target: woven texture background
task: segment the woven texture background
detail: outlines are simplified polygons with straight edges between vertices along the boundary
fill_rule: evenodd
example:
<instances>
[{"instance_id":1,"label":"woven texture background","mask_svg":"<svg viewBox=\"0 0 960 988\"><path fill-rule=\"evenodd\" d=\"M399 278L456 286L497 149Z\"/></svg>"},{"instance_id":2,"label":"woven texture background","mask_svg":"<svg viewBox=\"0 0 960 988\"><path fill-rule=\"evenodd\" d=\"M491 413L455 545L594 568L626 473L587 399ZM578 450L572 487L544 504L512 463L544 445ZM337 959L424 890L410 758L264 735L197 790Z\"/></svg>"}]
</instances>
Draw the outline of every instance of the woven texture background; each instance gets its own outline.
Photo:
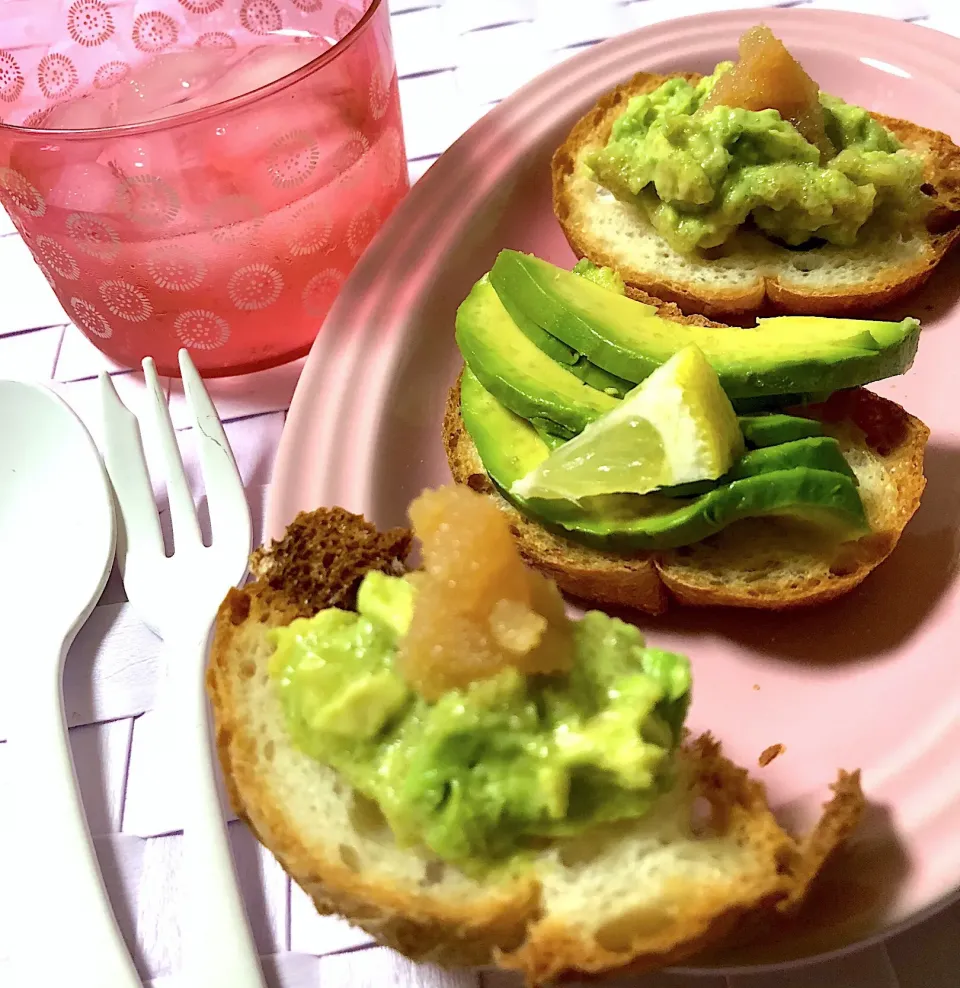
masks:
<instances>
[{"instance_id":1,"label":"woven texture background","mask_svg":"<svg viewBox=\"0 0 960 988\"><path fill-rule=\"evenodd\" d=\"M115 576L70 653L65 674L65 698L74 753L87 810L107 884L142 977L156 988L175 988L179 960L178 897L179 823L155 781L163 770L163 742L154 735L151 712L160 658L159 643L131 611ZM671 0L392 0L391 10L410 171L415 181L447 146L497 102L544 69L599 40L671 17L731 7L762 7L770 4ZM413 965L389 951L370 946L366 935L335 919L322 919L239 822L232 822L231 833L255 934L271 983L289 988L349 985L353 988L519 988L516 979L500 975L452 974ZM97 374L107 366L122 398L136 408L142 387L142 375L110 366L69 321L5 215L0 212L0 374L51 381L97 434ZM664 975L625 982L640 988L960 988L960 907L954 907L914 930L841 961L775 976L689 979ZM247 377L218 380L210 384L258 517L285 415L302 362ZM876 13L960 35L960 7L952 0L814 0L808 5ZM6 913L17 906L4 893L0 878L0 986L10 986ZM186 455L192 455L179 382L165 382ZM0 689L0 794L5 792L5 697ZM0 877L10 849L0 814ZM56 949L56 931L50 930L51 949Z\"/></svg>"}]
</instances>

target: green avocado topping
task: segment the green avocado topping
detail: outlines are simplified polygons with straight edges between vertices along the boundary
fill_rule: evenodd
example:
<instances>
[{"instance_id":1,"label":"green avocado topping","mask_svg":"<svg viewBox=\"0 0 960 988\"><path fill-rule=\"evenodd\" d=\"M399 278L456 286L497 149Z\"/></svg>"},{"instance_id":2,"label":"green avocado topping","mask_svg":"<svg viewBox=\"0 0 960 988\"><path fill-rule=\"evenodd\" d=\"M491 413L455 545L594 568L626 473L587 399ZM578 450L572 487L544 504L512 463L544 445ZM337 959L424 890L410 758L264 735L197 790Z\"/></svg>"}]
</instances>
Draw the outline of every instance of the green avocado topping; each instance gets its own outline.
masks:
<instances>
[{"instance_id":1,"label":"green avocado topping","mask_svg":"<svg viewBox=\"0 0 960 988\"><path fill-rule=\"evenodd\" d=\"M691 690L690 666L685 657L646 647L638 628L599 612L588 612L574 627L574 658L569 674L524 677L514 667L429 702L409 687L396 666L398 642L408 628L415 597L414 585L404 579L371 572L360 586L357 613L331 608L269 632L276 647L269 666L293 741L304 752L337 770L354 789L376 803L401 846L423 845L442 859L476 870L504 862L549 838L580 833L594 824L642 816L673 779L673 753L679 744Z\"/></svg>"},{"instance_id":2,"label":"green avocado topping","mask_svg":"<svg viewBox=\"0 0 960 988\"><path fill-rule=\"evenodd\" d=\"M603 266L598 266L586 258L581 258L572 269L573 273L585 278L600 286L621 295L625 295L625 284L620 274L611 268Z\"/></svg>"},{"instance_id":3,"label":"green avocado topping","mask_svg":"<svg viewBox=\"0 0 960 988\"><path fill-rule=\"evenodd\" d=\"M658 232L677 250L684 253L722 245L749 220L767 235L791 246L801 246L815 238L844 247L853 245L871 218L898 229L920 218L929 205L921 190L924 167L922 158L903 148L898 140L865 110L828 94L820 94L827 136L838 153L823 163L820 152L774 109L755 111L717 106L699 112L722 73L730 69L732 63L720 63L714 73L695 84L673 77L654 91L634 97L614 123L608 144L587 154L585 162L598 181L620 199L640 206Z\"/></svg>"}]
</instances>

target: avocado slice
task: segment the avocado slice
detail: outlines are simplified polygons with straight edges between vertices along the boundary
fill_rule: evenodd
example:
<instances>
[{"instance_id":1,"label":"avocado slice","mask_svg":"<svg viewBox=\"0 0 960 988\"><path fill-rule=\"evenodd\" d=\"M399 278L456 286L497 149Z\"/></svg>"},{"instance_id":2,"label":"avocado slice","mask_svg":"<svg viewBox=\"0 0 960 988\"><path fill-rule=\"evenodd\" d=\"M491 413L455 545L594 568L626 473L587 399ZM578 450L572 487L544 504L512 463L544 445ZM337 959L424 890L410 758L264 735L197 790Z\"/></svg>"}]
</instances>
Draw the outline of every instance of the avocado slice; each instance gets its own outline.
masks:
<instances>
[{"instance_id":1,"label":"avocado slice","mask_svg":"<svg viewBox=\"0 0 960 988\"><path fill-rule=\"evenodd\" d=\"M553 360L568 367L572 367L581 359L581 355L575 350L552 335L514 306L505 305L507 311L520 330L542 351Z\"/></svg>"},{"instance_id":2,"label":"avocado slice","mask_svg":"<svg viewBox=\"0 0 960 988\"><path fill-rule=\"evenodd\" d=\"M550 447L536 428L500 403L480 382L470 368L466 367L463 372L460 385L461 416L466 429L473 440L485 468L490 472L489 463L495 464L497 471L511 483L523 476L548 455Z\"/></svg>"},{"instance_id":3,"label":"avocado slice","mask_svg":"<svg viewBox=\"0 0 960 988\"><path fill-rule=\"evenodd\" d=\"M618 398L622 398L634 387L633 383L625 380L597 366L544 329L508 300L501 298L502 303L517 326L541 351L555 361L563 365L572 373L590 386Z\"/></svg>"},{"instance_id":4,"label":"avocado slice","mask_svg":"<svg viewBox=\"0 0 960 988\"><path fill-rule=\"evenodd\" d=\"M768 447L790 442L808 437L823 436L822 424L816 420L782 414L775 413L760 415L741 415L737 419L747 445L754 447Z\"/></svg>"},{"instance_id":5,"label":"avocado slice","mask_svg":"<svg viewBox=\"0 0 960 988\"><path fill-rule=\"evenodd\" d=\"M798 407L813 403L824 401L828 398L831 392L825 393L785 393L781 395L769 395L735 398L731 398L731 403L738 415L751 415L774 411L787 407Z\"/></svg>"},{"instance_id":6,"label":"avocado slice","mask_svg":"<svg viewBox=\"0 0 960 988\"><path fill-rule=\"evenodd\" d=\"M661 489L659 493L669 497L697 497L732 481L775 471L803 467L821 470L831 470L849 477L857 484L854 472L843 455L838 442L832 437L814 435L809 437L752 450L743 455L725 475L714 481L700 481Z\"/></svg>"},{"instance_id":7,"label":"avocado slice","mask_svg":"<svg viewBox=\"0 0 960 988\"><path fill-rule=\"evenodd\" d=\"M833 317L801 316L776 316L757 319L757 330L781 334L802 336L809 340L832 341L842 334L847 340L865 348L879 350L897 343L900 338L900 323L894 322Z\"/></svg>"},{"instance_id":8,"label":"avocado slice","mask_svg":"<svg viewBox=\"0 0 960 988\"><path fill-rule=\"evenodd\" d=\"M635 385L593 364L586 357L580 357L576 363L570 367L571 372L590 386L618 398L623 398Z\"/></svg>"},{"instance_id":9,"label":"avocado slice","mask_svg":"<svg viewBox=\"0 0 960 988\"><path fill-rule=\"evenodd\" d=\"M857 489L850 477L836 471L803 465L783 468L788 459L775 460L765 449L754 461L755 468L772 467L771 472L761 472L732 481L693 500L681 502L653 495L599 497L589 509L567 503L527 501L509 495L510 486L545 459L550 450L531 424L502 405L468 369L461 380L461 412L465 426L493 483L524 513L576 541L613 551L671 548L700 541L739 519L764 515L784 515L810 519L852 538L869 530ZM807 450L811 463L816 457Z\"/></svg>"},{"instance_id":10,"label":"avocado slice","mask_svg":"<svg viewBox=\"0 0 960 988\"><path fill-rule=\"evenodd\" d=\"M802 467L818 470L828 470L847 476L857 484L856 476L843 454L838 441L831 436L812 436L752 450L743 455L718 483L723 483L771 472Z\"/></svg>"},{"instance_id":11,"label":"avocado slice","mask_svg":"<svg viewBox=\"0 0 960 988\"><path fill-rule=\"evenodd\" d=\"M914 318L895 323L798 317L766 320L763 328L752 329L700 327L663 319L649 306L617 294L540 259L506 249L498 255L488 278L507 308L521 313L596 365L628 381L638 383L681 348L696 343L717 371L723 387L731 399L840 390L901 374L912 365L919 338L919 323Z\"/></svg>"},{"instance_id":12,"label":"avocado slice","mask_svg":"<svg viewBox=\"0 0 960 988\"><path fill-rule=\"evenodd\" d=\"M531 422L538 435L551 451L568 440L551 432L552 423L541 420Z\"/></svg>"},{"instance_id":13,"label":"avocado slice","mask_svg":"<svg viewBox=\"0 0 960 988\"><path fill-rule=\"evenodd\" d=\"M682 499L701 496L713 490L725 480L721 478L714 480L701 480L660 488L656 493L666 497Z\"/></svg>"},{"instance_id":14,"label":"avocado slice","mask_svg":"<svg viewBox=\"0 0 960 988\"><path fill-rule=\"evenodd\" d=\"M456 316L456 341L466 363L482 385L507 408L526 419L551 423L550 432L566 439L578 434L586 424L617 405L617 399L588 385L543 352L522 332L510 317L488 279L482 277L459 307Z\"/></svg>"},{"instance_id":15,"label":"avocado slice","mask_svg":"<svg viewBox=\"0 0 960 988\"><path fill-rule=\"evenodd\" d=\"M580 288L585 298L601 310L605 297L619 303L629 302L629 309L635 316L656 317L657 311L655 306L639 302L614 292L577 273L555 266L532 255L506 249L500 252L489 274L490 281L513 318L530 320L581 354L586 354L577 341L589 339L591 331L591 317L566 304L562 295L549 289L555 277L575 296Z\"/></svg>"},{"instance_id":16,"label":"avocado slice","mask_svg":"<svg viewBox=\"0 0 960 988\"><path fill-rule=\"evenodd\" d=\"M866 534L869 528L857 489L850 478L829 470L796 467L752 476L726 484L676 509L638 517L558 519L558 524L575 540L603 549L622 550L667 549L699 542L740 519L767 516L784 516L808 520L848 538Z\"/></svg>"}]
</instances>

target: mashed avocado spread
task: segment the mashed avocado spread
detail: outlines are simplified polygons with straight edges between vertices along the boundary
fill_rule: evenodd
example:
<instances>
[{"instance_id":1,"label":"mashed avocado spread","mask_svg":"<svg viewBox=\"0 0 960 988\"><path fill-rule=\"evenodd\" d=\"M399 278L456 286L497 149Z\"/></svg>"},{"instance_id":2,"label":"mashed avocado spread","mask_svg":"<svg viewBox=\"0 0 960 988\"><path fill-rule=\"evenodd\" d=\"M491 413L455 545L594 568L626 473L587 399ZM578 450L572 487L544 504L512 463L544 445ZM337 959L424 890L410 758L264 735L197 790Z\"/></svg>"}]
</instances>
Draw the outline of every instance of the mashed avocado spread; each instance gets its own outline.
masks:
<instances>
[{"instance_id":1,"label":"mashed avocado spread","mask_svg":"<svg viewBox=\"0 0 960 988\"><path fill-rule=\"evenodd\" d=\"M720 105L701 110L721 75L733 66L727 61L696 84L674 77L652 92L633 97L614 124L608 144L587 154L586 162L596 179L616 196L643 209L658 232L679 252L718 247L749 219L766 234L794 247L816 238L841 246L852 246L866 223L874 217L896 229L918 218L928 206L920 187L924 180L922 158L904 149L895 137L864 110L821 92L826 135L837 153L828 160L775 110L748 110Z\"/></svg>"},{"instance_id":2,"label":"mashed avocado spread","mask_svg":"<svg viewBox=\"0 0 960 988\"><path fill-rule=\"evenodd\" d=\"M524 676L512 667L429 702L407 684L396 664L398 643L410 624L417 588L405 579L372 572L365 577L358 594L358 613L331 608L271 632L276 648L270 668L293 740L304 752L335 769L358 791L377 803L399 843L405 846L424 844L441 858L463 865L484 866L509 857L541 839L578 833L591 824L641 816L672 780L672 751L677 747L690 698L690 667L685 657L646 647L637 628L595 611L574 624L574 658L569 674Z\"/></svg>"},{"instance_id":3,"label":"mashed avocado spread","mask_svg":"<svg viewBox=\"0 0 960 988\"><path fill-rule=\"evenodd\" d=\"M604 266L598 266L586 258L581 258L572 269L573 273L609 290L621 295L625 295L625 284L621 275L611 268Z\"/></svg>"}]
</instances>

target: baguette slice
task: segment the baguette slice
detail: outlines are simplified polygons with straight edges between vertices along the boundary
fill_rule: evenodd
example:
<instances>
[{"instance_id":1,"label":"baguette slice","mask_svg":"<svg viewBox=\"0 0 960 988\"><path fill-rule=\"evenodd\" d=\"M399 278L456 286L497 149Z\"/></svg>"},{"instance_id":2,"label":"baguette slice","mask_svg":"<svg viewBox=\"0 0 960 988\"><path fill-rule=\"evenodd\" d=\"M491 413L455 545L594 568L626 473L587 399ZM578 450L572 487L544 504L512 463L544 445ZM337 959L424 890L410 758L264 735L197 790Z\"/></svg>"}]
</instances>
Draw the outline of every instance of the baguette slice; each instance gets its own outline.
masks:
<instances>
[{"instance_id":1,"label":"baguette slice","mask_svg":"<svg viewBox=\"0 0 960 988\"><path fill-rule=\"evenodd\" d=\"M485 471L474 444L462 423L458 380L448 397L443 426L446 455L454 480L496 499L508 516L523 559L553 579L563 591L590 603L630 607L656 615L665 611L671 599L683 604L783 610L825 603L852 590L889 556L918 506L924 486L923 456L930 429L896 404L862 387L835 393L826 403L792 411L824 422L826 433L836 437L859 482L859 490L872 531L862 539L839 546L818 540L812 530L777 519L743 519L698 544L659 552L635 552L628 556L585 546L556 534L516 510L496 490Z\"/></svg>"},{"instance_id":2,"label":"baguette slice","mask_svg":"<svg viewBox=\"0 0 960 988\"><path fill-rule=\"evenodd\" d=\"M587 151L607 144L614 120L622 113L631 97L657 89L669 76L640 73L603 97L576 125L552 159L553 209L575 254L619 271L629 287L679 305L685 311L727 318L742 317L766 310L836 316L870 312L903 297L924 283L960 234L960 149L944 134L902 120L871 114L910 149L925 156L927 187L936 204L925 225L907 237L869 239L851 249L830 245L803 251L782 248L757 232L743 231L707 256L678 253L658 234L638 208L618 201L589 175L582 162ZM682 77L694 83L700 75L684 73Z\"/></svg>"},{"instance_id":3,"label":"baguette slice","mask_svg":"<svg viewBox=\"0 0 960 988\"><path fill-rule=\"evenodd\" d=\"M563 975L625 968L645 970L676 962L738 930L778 930L797 907L824 861L855 827L864 806L858 774L840 773L819 823L800 841L781 829L767 805L763 786L726 760L709 736L687 743L680 757L680 782L646 817L554 844L523 867L477 880L416 850L399 848L371 803L356 797L335 771L311 759L290 743L277 694L268 679L268 630L328 605L353 608L359 579L371 569L400 573L411 535L401 528L380 534L362 518L336 508L299 515L282 541L254 556L255 583L229 593L218 612L207 680L214 712L218 753L233 808L324 914L338 913L411 958L448 965L487 965L493 962L522 972L531 985ZM704 797L710 806L709 820L695 814L695 802Z\"/></svg>"}]
</instances>

